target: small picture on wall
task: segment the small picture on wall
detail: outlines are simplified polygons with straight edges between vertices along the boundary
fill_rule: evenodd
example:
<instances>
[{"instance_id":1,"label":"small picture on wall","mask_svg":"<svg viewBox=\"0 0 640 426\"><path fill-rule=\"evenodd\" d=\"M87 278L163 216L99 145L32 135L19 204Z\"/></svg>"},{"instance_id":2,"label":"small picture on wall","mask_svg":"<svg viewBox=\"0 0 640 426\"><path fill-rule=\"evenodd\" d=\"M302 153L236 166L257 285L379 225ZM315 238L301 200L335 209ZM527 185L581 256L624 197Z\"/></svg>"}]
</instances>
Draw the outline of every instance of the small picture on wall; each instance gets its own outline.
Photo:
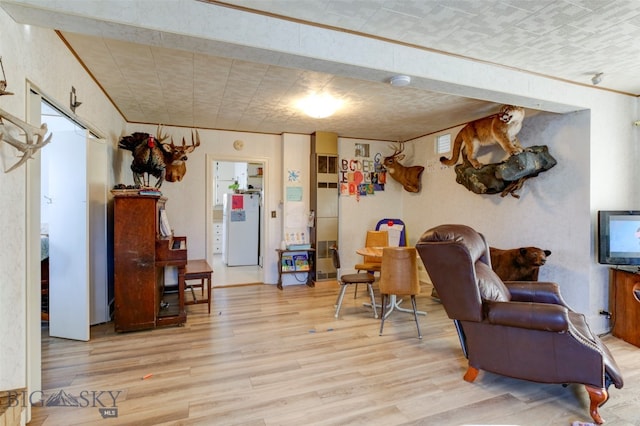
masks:
<instances>
[{"instance_id":1,"label":"small picture on wall","mask_svg":"<svg viewBox=\"0 0 640 426\"><path fill-rule=\"evenodd\" d=\"M355 157L369 157L369 144L364 144L359 143L355 144Z\"/></svg>"}]
</instances>

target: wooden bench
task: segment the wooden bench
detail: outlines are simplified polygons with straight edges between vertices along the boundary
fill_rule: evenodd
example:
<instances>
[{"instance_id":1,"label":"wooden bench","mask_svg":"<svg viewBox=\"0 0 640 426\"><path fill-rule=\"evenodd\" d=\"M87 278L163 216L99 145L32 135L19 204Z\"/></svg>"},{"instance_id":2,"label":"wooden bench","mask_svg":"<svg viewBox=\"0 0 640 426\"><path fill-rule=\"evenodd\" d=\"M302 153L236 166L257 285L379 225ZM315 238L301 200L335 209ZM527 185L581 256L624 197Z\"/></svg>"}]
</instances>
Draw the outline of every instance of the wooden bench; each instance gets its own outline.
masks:
<instances>
[{"instance_id":1,"label":"wooden bench","mask_svg":"<svg viewBox=\"0 0 640 426\"><path fill-rule=\"evenodd\" d=\"M186 267L184 276L185 286L185 291L190 291L194 300L185 300L185 305L208 303L208 312L210 315L211 309L211 279L213 271L212 268L205 259L199 259L197 260L188 260ZM205 296L205 289L206 291L206 297L200 299L196 296L195 289L200 287L202 296ZM190 283L191 280L200 280L196 283Z\"/></svg>"}]
</instances>

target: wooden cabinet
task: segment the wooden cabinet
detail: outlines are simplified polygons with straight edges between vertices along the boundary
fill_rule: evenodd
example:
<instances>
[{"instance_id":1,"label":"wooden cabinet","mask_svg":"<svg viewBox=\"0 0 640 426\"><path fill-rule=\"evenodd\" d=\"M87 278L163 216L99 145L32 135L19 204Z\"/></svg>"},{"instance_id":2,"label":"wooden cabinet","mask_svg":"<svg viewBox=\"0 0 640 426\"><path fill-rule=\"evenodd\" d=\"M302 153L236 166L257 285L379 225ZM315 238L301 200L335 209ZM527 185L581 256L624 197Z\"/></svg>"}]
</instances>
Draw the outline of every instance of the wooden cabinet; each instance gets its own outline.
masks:
<instances>
[{"instance_id":1,"label":"wooden cabinet","mask_svg":"<svg viewBox=\"0 0 640 426\"><path fill-rule=\"evenodd\" d=\"M141 196L135 193L123 193L119 194L114 192L114 289L115 305L114 314L115 330L119 332L153 328L159 325L184 323L186 319L184 304L184 269L186 265L186 237L160 237L160 211L164 208L166 199L158 196ZM165 293L164 278L164 267L169 265L178 267L178 291Z\"/></svg>"},{"instance_id":2,"label":"wooden cabinet","mask_svg":"<svg viewBox=\"0 0 640 426\"><path fill-rule=\"evenodd\" d=\"M611 268L610 271L610 280L609 307L612 318L612 334L640 348L640 275L638 270L628 270Z\"/></svg>"},{"instance_id":3,"label":"wooden cabinet","mask_svg":"<svg viewBox=\"0 0 640 426\"><path fill-rule=\"evenodd\" d=\"M234 184L237 178L236 171L236 167L234 162L227 162L215 161L214 178L215 189L214 194L214 205L221 206L223 203L224 194L234 192L234 190L229 188L230 185Z\"/></svg>"},{"instance_id":4,"label":"wooden cabinet","mask_svg":"<svg viewBox=\"0 0 640 426\"><path fill-rule=\"evenodd\" d=\"M216 161L215 166L215 178L218 180L233 181L236 177L235 166L235 162L228 162Z\"/></svg>"},{"instance_id":5,"label":"wooden cabinet","mask_svg":"<svg viewBox=\"0 0 640 426\"><path fill-rule=\"evenodd\" d=\"M213 252L214 254L218 254L222 253L222 246L223 230L223 226L222 222L214 222L214 231Z\"/></svg>"}]
</instances>

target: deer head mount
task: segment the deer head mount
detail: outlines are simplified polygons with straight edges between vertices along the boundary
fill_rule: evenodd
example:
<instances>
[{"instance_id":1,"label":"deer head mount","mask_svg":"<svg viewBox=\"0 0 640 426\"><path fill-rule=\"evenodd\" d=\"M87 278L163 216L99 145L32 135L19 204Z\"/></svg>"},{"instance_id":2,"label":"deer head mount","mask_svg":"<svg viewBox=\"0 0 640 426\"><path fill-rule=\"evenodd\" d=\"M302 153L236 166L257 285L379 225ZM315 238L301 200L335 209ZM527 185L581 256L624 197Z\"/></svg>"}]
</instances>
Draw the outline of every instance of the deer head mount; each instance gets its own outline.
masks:
<instances>
[{"instance_id":1,"label":"deer head mount","mask_svg":"<svg viewBox=\"0 0 640 426\"><path fill-rule=\"evenodd\" d=\"M193 131L191 135L191 145L187 146L184 136L182 139L182 145L174 145L172 137L170 144L164 148L168 148L165 157L166 168L165 179L170 182L180 182L186 173L186 165L185 163L188 158L187 155L194 151L200 144L199 134L196 129L195 134L195 141Z\"/></svg>"},{"instance_id":2,"label":"deer head mount","mask_svg":"<svg viewBox=\"0 0 640 426\"><path fill-rule=\"evenodd\" d=\"M118 147L131 151L133 155L133 160L131 166L135 185L140 186L149 186L149 176L156 177L155 187L159 188L165 179L170 182L180 182L186 173L186 166L187 154L192 152L200 145L199 132L192 133L192 144L187 146L184 137L181 145L175 146L171 137L171 143L165 143L169 136L161 133L163 128L159 125L155 137L146 133L136 132L129 136L122 137Z\"/></svg>"},{"instance_id":3,"label":"deer head mount","mask_svg":"<svg viewBox=\"0 0 640 426\"><path fill-rule=\"evenodd\" d=\"M4 141L19 151L23 153L19 161L4 172L8 173L22 165L40 149L50 142L52 134L50 134L45 138L47 131L47 126L45 122L39 127L33 126L1 109L0 110L0 143ZM25 142L23 142L11 134L3 119L11 123L24 132Z\"/></svg>"},{"instance_id":4,"label":"deer head mount","mask_svg":"<svg viewBox=\"0 0 640 426\"><path fill-rule=\"evenodd\" d=\"M404 149L404 142L400 142L397 146L390 146L394 151L390 156L384 157L383 164L390 176L400 183L406 191L416 193L421 191L421 175L424 170L424 166L414 166L406 167L398 162L406 157L403 153Z\"/></svg>"}]
</instances>

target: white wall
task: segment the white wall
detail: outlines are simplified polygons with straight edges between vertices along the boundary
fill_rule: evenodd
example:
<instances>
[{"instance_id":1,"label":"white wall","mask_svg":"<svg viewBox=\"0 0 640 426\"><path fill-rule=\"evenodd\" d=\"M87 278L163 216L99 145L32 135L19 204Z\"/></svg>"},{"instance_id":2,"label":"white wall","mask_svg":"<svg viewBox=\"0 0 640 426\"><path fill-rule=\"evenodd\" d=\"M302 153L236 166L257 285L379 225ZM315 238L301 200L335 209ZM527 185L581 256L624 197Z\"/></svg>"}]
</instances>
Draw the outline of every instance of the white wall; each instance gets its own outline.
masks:
<instances>
[{"instance_id":1,"label":"white wall","mask_svg":"<svg viewBox=\"0 0 640 426\"><path fill-rule=\"evenodd\" d=\"M168 197L167 210L176 235L187 235L189 259L205 257L206 194L206 156L237 161L248 157L266 161L265 179L269 180L265 188L265 219L267 227L264 268L264 279L266 284L275 284L277 280L277 259L275 249L280 247L285 208L285 189L288 169L300 170L300 182L304 185L303 203L309 210L309 186L310 136L293 134L272 135L206 130L199 129L201 146L188 156L186 176L181 183L164 182L161 188L164 196ZM366 229L374 229L378 220L387 217L402 217L402 186L389 177L385 189L372 196L354 197L340 196L340 224L339 235L343 272L348 272L348 265L355 265L361 258L354 251L363 245ZM354 158L355 143L370 143L370 158L387 155L393 151L387 142L339 138L339 158ZM129 151L119 150L117 156L120 167L116 173L117 183L132 184L133 180L130 169L131 155ZM178 140L183 136L188 137L189 129L165 127L164 131ZM129 125L125 134L141 131L155 134L156 128L149 126ZM232 144L238 139L245 141L244 148L241 152L234 150ZM413 144L409 143L406 149L408 156L406 161L413 161ZM408 237L421 233L422 229L408 226ZM284 284L297 284L292 276L283 276ZM276 210L277 218L271 218L270 212ZM361 236L361 240L353 236Z\"/></svg>"},{"instance_id":2,"label":"white wall","mask_svg":"<svg viewBox=\"0 0 640 426\"><path fill-rule=\"evenodd\" d=\"M281 163L282 179L280 186L280 199L278 206L277 214L281 219L282 226L280 239L275 247L268 247L267 251L275 253L275 249L280 247L285 232L293 232L304 218L303 216L310 211L310 173L311 135L291 134L283 134L282 145L282 159ZM300 284L306 282L307 277L306 273L286 274L282 276L282 286ZM287 200L287 189L289 187L302 187L302 199L298 201ZM289 170L297 174L297 181L289 181ZM277 257L274 256L273 266L277 275ZM290 217L292 212L297 217Z\"/></svg>"},{"instance_id":3,"label":"white wall","mask_svg":"<svg viewBox=\"0 0 640 426\"><path fill-rule=\"evenodd\" d=\"M608 326L597 311L608 308L607 295L608 283L607 268L596 264L593 243L595 236L593 221L595 210L617 207L634 208L634 201L618 193L618 188L626 194L632 178L627 174L631 167L619 171L618 163L630 161L609 143L601 147L602 154L594 159L591 152L591 113L587 110L568 114L540 113L526 117L519 136L523 146L547 145L551 155L559 162L555 167L525 182L523 188L517 192L520 197L475 194L456 182L454 168L441 167L434 146L436 136L450 132L453 140L461 127L421 138L415 142L422 148L419 152L421 164L433 164L423 174L423 190L419 197L405 192L403 206L404 218L412 229L418 228L421 232L410 235L410 244L414 244L422 232L436 225L447 223L459 223L471 226L484 234L490 245L501 248L536 246L553 251L545 266L540 271L539 280L558 282L566 300L575 310L585 313L597 333L606 330ZM480 161L502 161L504 155L498 147L481 151ZM606 139L616 138L625 142L619 146L627 146L633 139L624 128L621 134ZM592 185L601 186L606 195L597 196L599 203L592 201ZM617 120L622 128L631 126L628 120ZM594 177L594 169L608 172ZM619 181L624 182L621 186L615 185Z\"/></svg>"},{"instance_id":4,"label":"white wall","mask_svg":"<svg viewBox=\"0 0 640 426\"><path fill-rule=\"evenodd\" d=\"M358 197L341 195L339 202L339 233L340 255L342 268L341 273L354 273L353 265L362 261L362 257L355 252L364 245L367 230L373 230L380 219L387 218L404 218L403 209L403 189L401 185L387 175L387 181L384 191L379 191L372 195ZM338 138L338 151L340 160L358 159L355 155L355 145L359 143L370 144L370 155L367 160L374 161L376 157L380 158L393 152L388 142L374 141L346 138ZM410 235L421 231L407 224L407 234ZM413 165L415 160L414 155L408 155L406 160L408 165ZM410 143L406 147L407 154L411 154L414 145Z\"/></svg>"},{"instance_id":5,"label":"white wall","mask_svg":"<svg viewBox=\"0 0 640 426\"><path fill-rule=\"evenodd\" d=\"M0 174L0 233L4 242L0 246L0 340L2 348L0 354L0 389L13 389L29 385L31 389L40 389L40 318L39 299L40 295L39 266L27 272L27 237L30 237L31 253L39 253L39 174L39 153L36 159L10 173L3 172L17 160L15 151L6 144L2 144L0 150L2 170ZM119 135L124 127L124 121L100 90L57 36L50 30L17 24L0 8L0 50L9 90L16 94L0 97L0 107L22 119L26 118L27 102L26 88L28 81L68 112L69 93L72 85L76 87L78 98L84 104L77 110L78 117L113 142L114 135ZM72 167L74 164L61 164L60 167ZM34 228L28 234L27 223Z\"/></svg>"},{"instance_id":6,"label":"white wall","mask_svg":"<svg viewBox=\"0 0 640 426\"><path fill-rule=\"evenodd\" d=\"M198 129L201 145L188 155L186 175L181 182L164 182L161 187L162 194L168 198L166 207L175 235L187 236L188 255L189 259L205 258L207 239L206 224L211 208L207 203L207 168L212 166L207 162L207 157L230 161L260 161L265 163L264 177L265 181L264 201L265 211L265 226L264 281L271 284L277 283L275 252L281 240L281 215L272 219L269 211L278 210L282 199L281 190L282 175L281 158L282 135L275 135ZM116 174L116 183L133 184L133 179L130 167L132 156L130 151L119 149L116 155L118 167ZM163 132L172 136L175 142L185 137L187 141L191 140L190 129L163 126ZM131 124L121 136L125 136L137 131L156 134L157 127ZM240 152L234 149L232 143L237 140L243 140L244 147ZM151 180L155 184L153 176Z\"/></svg>"},{"instance_id":7,"label":"white wall","mask_svg":"<svg viewBox=\"0 0 640 426\"><path fill-rule=\"evenodd\" d=\"M420 151L421 163L434 162L437 166L428 168L423 176L423 190L420 197L406 197L404 205L405 216L413 228L418 228L419 232L410 237L410 243L414 245L422 232L436 225L448 223L457 223L469 225L485 235L490 245L500 248L510 248L526 246L536 246L553 251L547 263L540 271L539 280L554 279L561 283L563 292L569 303L579 310L585 310L585 300L574 292L585 291L588 280L589 244L589 217L588 210L589 188L588 112L564 115L544 113L525 118L519 137L523 146L548 145L550 154L559 162L556 166L525 182L523 188L517 192L519 199L509 195L503 197L499 194L475 194L456 181L454 167L441 167L434 149L435 137L446 132L426 136L415 142L426 148ZM479 157L480 162L499 161L507 157L498 146L480 151L486 154ZM461 127L450 130L453 140Z\"/></svg>"},{"instance_id":8,"label":"white wall","mask_svg":"<svg viewBox=\"0 0 640 426\"><path fill-rule=\"evenodd\" d=\"M515 235L555 250L541 276L556 271L567 279L562 284L576 309L585 308L598 333L607 325L596 313L606 299L607 268L595 263L593 239L596 209L613 208L638 208L638 180L636 176L638 130L630 125L638 116L637 98L576 85L457 58L340 32L330 33L318 28L304 28L298 23L283 23L281 27L300 27L300 38L290 37L291 32L274 30L271 22L258 14L235 18L242 12L230 9L217 16L200 16L210 21L198 28L219 40L277 50L281 55L263 56L274 61L288 59L322 66L322 60L343 63L344 73L354 78L380 79L395 72L413 75L416 86L494 101L542 108L572 105L583 112L563 118L559 127L550 122L548 131L542 116L536 128L547 133L547 143L560 163L555 168L526 183L519 200L472 194L453 180L453 171L424 173L422 194L407 194L392 182L384 193L362 200L340 198L342 244L372 225L371 212L377 217L396 214L401 197L403 217L408 221L410 244L416 240L419 230L443 221L462 221L470 214L491 240L507 246ZM125 126L121 117L52 31L18 25L0 9L0 50L10 89L17 95L0 97L0 107L23 118L26 110L25 82L27 78L62 105L67 106L71 85L75 86L82 105L77 114L100 130L111 142L144 126ZM4 239L0 251L0 338L2 345L0 364L0 390L26 385L27 334L31 349L39 342L38 318L26 318L27 289L37 292L39 282L27 282L26 265L26 167L7 174L0 173L0 231ZM281 136L202 130L202 145L189 160L186 179L180 184L167 184L163 189L169 199L168 207L176 231L189 237L190 256L204 257L205 237L201 227L205 220L205 152L241 158L231 145L239 137L245 140L245 152L266 160L265 188L282 187ZM124 151L115 151L113 183L132 183ZM276 248L281 238L280 218L269 219L269 245ZM159 17L187 33L192 23L168 15ZM247 34L234 33L225 22L246 23L256 30ZM276 210L282 194L266 193L267 210ZM2 144L2 165L7 168L15 159L12 150ZM177 138L188 135L188 129L167 129ZM572 222L557 235L544 229L558 230L561 221ZM265 279L274 282L275 264L271 270ZM352 249L343 245L341 251L348 255ZM565 247L570 244L581 247L571 251ZM586 190L568 185L586 184ZM571 177L565 189L563 177ZM138 19L136 13L123 18ZM536 228L527 225L532 221L540 226ZM577 272L580 264L587 272ZM589 245L589 254L581 248ZM423 153L425 161L431 150ZM86 2L83 7L96 8Z\"/></svg>"}]
</instances>

